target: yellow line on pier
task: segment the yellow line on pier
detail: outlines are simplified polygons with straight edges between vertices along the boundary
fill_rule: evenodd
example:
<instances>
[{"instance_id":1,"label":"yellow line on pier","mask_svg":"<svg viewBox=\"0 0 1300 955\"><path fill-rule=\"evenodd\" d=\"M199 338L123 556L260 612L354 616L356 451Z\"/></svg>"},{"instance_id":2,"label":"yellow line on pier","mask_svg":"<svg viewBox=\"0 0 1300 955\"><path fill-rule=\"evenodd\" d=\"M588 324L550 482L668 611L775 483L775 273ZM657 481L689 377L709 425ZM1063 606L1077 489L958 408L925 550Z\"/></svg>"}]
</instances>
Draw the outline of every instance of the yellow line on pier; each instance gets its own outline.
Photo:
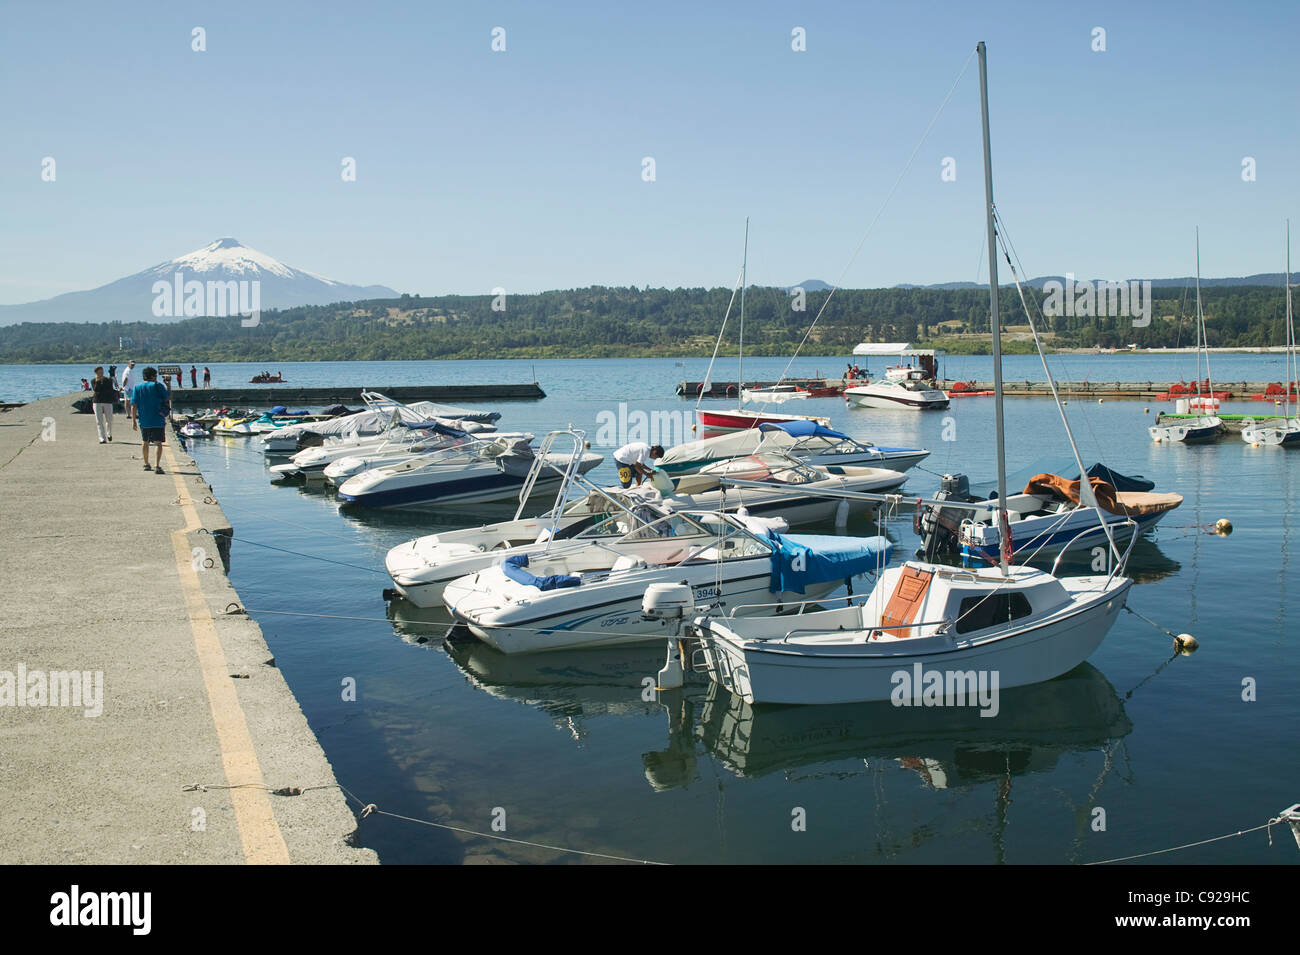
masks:
<instances>
[{"instance_id":1,"label":"yellow line on pier","mask_svg":"<svg viewBox=\"0 0 1300 955\"><path fill-rule=\"evenodd\" d=\"M290 864L288 850L275 818L248 727L210 611L203 597L198 575L194 568L187 534L199 529L202 525L177 469L171 447L167 444L165 456L186 518L186 527L171 534L178 571L201 671L218 737L229 792L245 859L250 864Z\"/></svg>"}]
</instances>

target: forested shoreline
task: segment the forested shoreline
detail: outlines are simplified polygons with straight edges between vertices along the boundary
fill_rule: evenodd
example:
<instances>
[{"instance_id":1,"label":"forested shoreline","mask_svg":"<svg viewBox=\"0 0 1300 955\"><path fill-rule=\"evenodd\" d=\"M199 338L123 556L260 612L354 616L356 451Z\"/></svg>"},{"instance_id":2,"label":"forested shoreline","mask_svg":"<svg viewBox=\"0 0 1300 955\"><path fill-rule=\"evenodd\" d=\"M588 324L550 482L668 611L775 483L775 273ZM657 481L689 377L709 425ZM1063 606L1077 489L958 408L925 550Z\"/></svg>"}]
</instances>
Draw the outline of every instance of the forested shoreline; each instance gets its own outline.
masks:
<instances>
[{"instance_id":1,"label":"forested shoreline","mask_svg":"<svg viewBox=\"0 0 1300 955\"><path fill-rule=\"evenodd\" d=\"M239 318L196 317L173 323L28 323L0 328L0 361L7 363L102 361L146 353L151 361L188 361L200 353L205 361L398 360L611 357L685 357L711 354L732 290L598 287L503 296L412 296L263 312L256 327L243 327ZM989 352L988 292L980 289L897 289L837 290L803 346L806 353L848 354L859 341L906 341L960 355ZM1060 316L1042 318L1039 328L1052 348L1186 347L1195 344L1194 301L1185 288L1154 288L1150 324L1136 328L1128 317ZM1260 285L1202 289L1210 347L1258 347L1285 343L1284 290ZM752 288L746 291L745 351L757 355L786 355L797 348L829 295L827 291L808 292L803 303L780 288ZM1032 350L1022 309L1013 291L1002 298L1009 352ZM733 306L721 353L735 353L739 334L738 309ZM1036 316L1043 293L1034 291Z\"/></svg>"}]
</instances>

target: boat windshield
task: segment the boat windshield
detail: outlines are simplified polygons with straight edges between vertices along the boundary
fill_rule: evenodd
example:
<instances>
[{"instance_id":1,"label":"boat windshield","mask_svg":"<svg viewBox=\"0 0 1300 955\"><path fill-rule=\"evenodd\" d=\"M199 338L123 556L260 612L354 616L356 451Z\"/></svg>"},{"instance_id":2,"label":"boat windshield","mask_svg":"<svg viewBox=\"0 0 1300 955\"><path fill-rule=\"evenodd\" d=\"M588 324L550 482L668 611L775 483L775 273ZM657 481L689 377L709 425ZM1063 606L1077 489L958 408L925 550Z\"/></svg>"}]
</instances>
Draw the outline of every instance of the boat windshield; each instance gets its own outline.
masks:
<instances>
[{"instance_id":1,"label":"boat windshield","mask_svg":"<svg viewBox=\"0 0 1300 955\"><path fill-rule=\"evenodd\" d=\"M684 514L671 514L653 521L626 534L627 541L642 541L658 539L667 537L682 538L702 537L707 538L714 536L713 532L694 519Z\"/></svg>"}]
</instances>

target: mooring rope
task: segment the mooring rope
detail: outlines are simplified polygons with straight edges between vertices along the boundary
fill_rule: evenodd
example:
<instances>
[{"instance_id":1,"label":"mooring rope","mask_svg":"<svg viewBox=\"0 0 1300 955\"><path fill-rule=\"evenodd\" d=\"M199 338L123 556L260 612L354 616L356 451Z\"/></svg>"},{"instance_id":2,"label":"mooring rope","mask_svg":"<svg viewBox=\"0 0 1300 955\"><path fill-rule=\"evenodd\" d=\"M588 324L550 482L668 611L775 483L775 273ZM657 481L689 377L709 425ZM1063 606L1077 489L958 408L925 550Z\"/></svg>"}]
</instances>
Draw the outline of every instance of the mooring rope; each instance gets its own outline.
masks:
<instances>
[{"instance_id":1,"label":"mooring rope","mask_svg":"<svg viewBox=\"0 0 1300 955\"><path fill-rule=\"evenodd\" d=\"M1286 823L1294 827L1300 822L1300 814L1292 814L1292 808L1284 811L1264 824L1255 827L1181 845L1132 855L1087 863L1084 865L1100 865L1133 860L1195 847L1242 836L1262 830L1269 830L1269 845L1272 846L1271 826Z\"/></svg>"},{"instance_id":2,"label":"mooring rope","mask_svg":"<svg viewBox=\"0 0 1300 955\"><path fill-rule=\"evenodd\" d=\"M337 787L362 807L361 820L372 814L385 816L427 826L510 843L535 848L615 861L649 865L668 865L668 863L554 845L513 838L494 833L488 833L462 827L420 819L379 809L375 803L368 803L361 799L340 783Z\"/></svg>"},{"instance_id":3,"label":"mooring rope","mask_svg":"<svg viewBox=\"0 0 1300 955\"><path fill-rule=\"evenodd\" d=\"M220 531L214 531L212 536L261 547L301 557L330 563L378 574L388 574L385 570L371 568L296 551L250 540Z\"/></svg>"}]
</instances>

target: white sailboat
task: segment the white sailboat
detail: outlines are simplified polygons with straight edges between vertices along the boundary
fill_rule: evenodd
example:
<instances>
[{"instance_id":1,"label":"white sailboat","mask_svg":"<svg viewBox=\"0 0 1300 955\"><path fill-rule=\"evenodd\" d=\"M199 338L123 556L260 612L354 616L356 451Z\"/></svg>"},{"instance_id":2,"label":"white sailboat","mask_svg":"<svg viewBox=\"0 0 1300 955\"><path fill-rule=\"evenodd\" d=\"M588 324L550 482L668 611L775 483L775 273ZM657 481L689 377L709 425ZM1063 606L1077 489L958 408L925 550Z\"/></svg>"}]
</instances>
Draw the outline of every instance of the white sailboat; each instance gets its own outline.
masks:
<instances>
[{"instance_id":1,"label":"white sailboat","mask_svg":"<svg viewBox=\"0 0 1300 955\"><path fill-rule=\"evenodd\" d=\"M1166 424L1158 424L1147 428L1153 442L1206 443L1217 440L1225 430L1222 420L1217 415L1218 399L1214 397L1209 363L1208 342L1205 329L1200 290L1199 229L1196 231L1196 270L1197 356L1196 396L1189 401L1191 410L1198 413L1197 417L1176 420ZM1203 393L1200 370L1202 353L1205 359L1207 394Z\"/></svg>"},{"instance_id":2,"label":"white sailboat","mask_svg":"<svg viewBox=\"0 0 1300 955\"><path fill-rule=\"evenodd\" d=\"M901 684L909 684L908 698L929 699L936 682L942 702L990 679L1005 688L1052 679L1082 663L1103 640L1123 606L1132 581L1119 573L1128 556L1124 554L1106 576L1059 578L1048 572L1009 564L1009 547L1003 546L998 567L976 572L918 560L884 571L866 603L806 614L789 621L770 616L698 617L685 627L685 636L698 642L702 652L696 655L710 678L749 703L848 703L899 698ZM1007 500L997 261L998 246L992 190L985 45L978 44L985 171L991 317L993 345L999 501ZM683 615L665 588L647 594L642 611L653 616ZM669 663L660 674L660 687L681 685L680 642L669 641ZM1083 481L1079 491L1088 505L1097 506L1090 482ZM1008 541L1006 506L998 506L998 520ZM689 593L677 593L676 600L689 606ZM1075 441L1061 412L1072 449Z\"/></svg>"},{"instance_id":3,"label":"white sailboat","mask_svg":"<svg viewBox=\"0 0 1300 955\"><path fill-rule=\"evenodd\" d=\"M1287 220L1286 235L1286 301L1287 351L1286 380L1283 415L1262 423L1247 419L1242 430L1242 439L1253 446L1261 445L1289 447L1300 447L1300 418L1291 413L1292 383L1300 380L1300 366L1297 362L1295 329L1293 319L1289 259L1289 220ZM1296 409L1300 413L1300 402Z\"/></svg>"},{"instance_id":4,"label":"white sailboat","mask_svg":"<svg viewBox=\"0 0 1300 955\"><path fill-rule=\"evenodd\" d=\"M796 397L807 397L806 392L801 394L791 386L777 386L782 389L775 398L770 390L745 388L743 370L744 324L744 308L747 277L747 251L749 221L747 217L745 227L744 254L740 279L740 324L738 358L738 403L736 409L714 410L702 408L700 402L708 391L714 365L727 320L725 316L696 408L696 413L700 428L707 432L727 432L748 430L766 423L777 423L807 420L825 427L830 427L830 420L824 417L756 411L744 408L744 402L752 400L781 401Z\"/></svg>"}]
</instances>

